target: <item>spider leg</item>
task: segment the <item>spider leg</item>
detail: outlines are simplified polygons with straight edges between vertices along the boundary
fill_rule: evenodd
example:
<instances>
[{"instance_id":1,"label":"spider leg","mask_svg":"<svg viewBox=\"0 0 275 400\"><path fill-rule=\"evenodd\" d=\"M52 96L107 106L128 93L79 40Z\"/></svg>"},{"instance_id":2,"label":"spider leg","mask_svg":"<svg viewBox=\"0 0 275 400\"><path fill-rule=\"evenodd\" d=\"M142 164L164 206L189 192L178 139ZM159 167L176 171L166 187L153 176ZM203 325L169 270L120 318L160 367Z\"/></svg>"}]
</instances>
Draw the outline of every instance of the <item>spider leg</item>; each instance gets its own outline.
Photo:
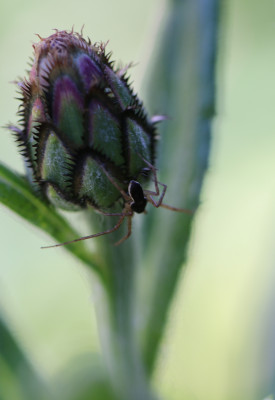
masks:
<instances>
[{"instance_id":1,"label":"spider leg","mask_svg":"<svg viewBox=\"0 0 275 400\"><path fill-rule=\"evenodd\" d=\"M159 185L163 186L163 189L160 196L158 200L156 201L151 197L153 196L157 196L160 194L159 187L157 186L158 188L158 193L157 193L150 191L144 190L144 192L148 201L155 207L157 208L161 206L162 204L163 199L165 195L167 189L167 185L163 184L164 183L158 182L156 181L158 186Z\"/></svg>"},{"instance_id":2,"label":"spider leg","mask_svg":"<svg viewBox=\"0 0 275 400\"><path fill-rule=\"evenodd\" d=\"M140 155L139 155L142 159L148 166L152 170L154 179L155 188L155 192L148 190L144 190L144 193L148 201L156 208L161 207L168 209L172 211L180 212L188 214L192 214L195 212L194 211L187 209L179 208L168 205L163 203L163 199L165 195L168 186L162 183L157 180L157 169ZM151 197L154 196L160 196L157 202ZM160 193L159 186L160 184L163 188L163 189L160 195Z\"/></svg>"},{"instance_id":3,"label":"spider leg","mask_svg":"<svg viewBox=\"0 0 275 400\"><path fill-rule=\"evenodd\" d=\"M166 186L165 185L158 182L157 177L157 169L140 155L138 154L141 159L145 162L152 171L154 176L153 180L155 187L155 192L151 191L146 191L147 193L152 195L155 196L159 196L160 191L159 190L158 184L161 184L162 186Z\"/></svg>"},{"instance_id":4,"label":"spider leg","mask_svg":"<svg viewBox=\"0 0 275 400\"><path fill-rule=\"evenodd\" d=\"M133 215L129 216L128 215L127 227L128 225L128 230L126 235L122 237L119 241L115 243L115 246L118 246L119 245L129 238L131 234L132 228L132 219Z\"/></svg>"},{"instance_id":5,"label":"spider leg","mask_svg":"<svg viewBox=\"0 0 275 400\"><path fill-rule=\"evenodd\" d=\"M154 183L157 188L158 189L154 191L150 190L144 190L145 193L153 196L159 196L160 194L159 186L157 185L160 185L164 187L165 189L162 190L166 191L167 185L164 184L158 181L155 181L154 179Z\"/></svg>"},{"instance_id":6,"label":"spider leg","mask_svg":"<svg viewBox=\"0 0 275 400\"><path fill-rule=\"evenodd\" d=\"M162 183L157 180L157 169L151 164L141 156L139 155L148 167L152 170L153 174L153 180L155 187L155 191L148 190L144 190L147 199L153 206L157 208L161 206L164 197L168 186ZM159 196L159 195L161 196L159 197L158 201L156 201L151 197L154 196ZM159 186L160 184L163 188L161 195L160 195L160 191Z\"/></svg>"},{"instance_id":7,"label":"spider leg","mask_svg":"<svg viewBox=\"0 0 275 400\"><path fill-rule=\"evenodd\" d=\"M117 183L108 173L104 167L105 166L101 166L101 167L105 173L108 179L116 188L121 194L125 201L128 202L131 200L130 196L122 189L120 187Z\"/></svg>"},{"instance_id":8,"label":"spider leg","mask_svg":"<svg viewBox=\"0 0 275 400\"><path fill-rule=\"evenodd\" d=\"M124 210L120 213L107 213L98 209L96 209L97 212L102 215L107 216L122 216L124 215L125 217L132 216L132 212L125 213Z\"/></svg>"},{"instance_id":9,"label":"spider leg","mask_svg":"<svg viewBox=\"0 0 275 400\"><path fill-rule=\"evenodd\" d=\"M180 212L188 214L194 214L194 211L187 209L179 208L175 207L162 203L159 205L164 208L168 209L172 211Z\"/></svg>"},{"instance_id":10,"label":"spider leg","mask_svg":"<svg viewBox=\"0 0 275 400\"><path fill-rule=\"evenodd\" d=\"M105 231L91 235L86 236L69 241L57 244L54 245L41 247L43 249L48 248L52 248L66 245L74 243L80 241L97 237L112 233L113 232L117 230L121 225L127 214L122 214L118 221L114 227ZM132 218L130 217L128 216L128 218Z\"/></svg>"}]
</instances>

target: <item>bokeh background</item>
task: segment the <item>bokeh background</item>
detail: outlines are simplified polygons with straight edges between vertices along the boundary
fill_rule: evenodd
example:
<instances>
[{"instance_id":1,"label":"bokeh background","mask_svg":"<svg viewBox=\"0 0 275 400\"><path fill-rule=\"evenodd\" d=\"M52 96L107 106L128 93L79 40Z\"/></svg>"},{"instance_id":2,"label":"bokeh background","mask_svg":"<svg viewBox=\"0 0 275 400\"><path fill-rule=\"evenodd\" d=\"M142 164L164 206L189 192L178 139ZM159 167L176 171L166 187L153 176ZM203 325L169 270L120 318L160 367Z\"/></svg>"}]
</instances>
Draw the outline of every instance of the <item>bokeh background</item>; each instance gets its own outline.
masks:
<instances>
[{"instance_id":1,"label":"bokeh background","mask_svg":"<svg viewBox=\"0 0 275 400\"><path fill-rule=\"evenodd\" d=\"M171 312L154 379L154 386L162 397L169 400L260 400L275 392L275 201L275 111L275 4L273 0L232 0L223 2L220 34L217 85L218 98L209 171L204 183L201 206L195 221L185 274L181 278ZM45 379L52 379L76 360L100 352L91 296L91 281L85 269L62 249L42 251L39 246L48 244L49 238L0 205L0 311L9 323L15 335ZM158 28L164 23L167 4L166 0L140 0L136 2L125 0L80 0L76 2L31 0L0 0L0 79L1 83L0 108L0 125L15 121L18 103L15 99L15 87L9 82L24 75L36 33L43 37L52 34L52 28L80 30L85 23L84 33L94 41L108 41L115 59L127 63L133 60L137 65L130 71L135 89L144 97L143 76L150 73L150 61L158 35ZM23 171L22 161L8 132L1 127L0 159L15 170Z\"/></svg>"}]
</instances>

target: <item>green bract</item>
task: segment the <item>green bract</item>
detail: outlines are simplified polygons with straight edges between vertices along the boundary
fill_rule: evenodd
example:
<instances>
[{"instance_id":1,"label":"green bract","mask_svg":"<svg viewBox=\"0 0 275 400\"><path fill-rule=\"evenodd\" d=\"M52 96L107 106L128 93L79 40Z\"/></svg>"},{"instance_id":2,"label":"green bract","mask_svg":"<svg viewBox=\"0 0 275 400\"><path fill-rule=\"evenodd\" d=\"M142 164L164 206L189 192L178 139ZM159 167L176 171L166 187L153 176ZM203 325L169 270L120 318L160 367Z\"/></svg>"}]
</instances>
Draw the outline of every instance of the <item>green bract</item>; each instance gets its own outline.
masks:
<instances>
[{"instance_id":1,"label":"green bract","mask_svg":"<svg viewBox=\"0 0 275 400\"><path fill-rule=\"evenodd\" d=\"M123 211L125 201L120 191L127 193L128 184L133 180L144 183L148 180L148 162L153 165L154 159L156 135L154 125L146 116L141 103L131 90L125 76L125 70L114 70L109 54L105 54L105 45L88 43L81 35L64 31L58 32L34 45L34 61L28 79L18 83L22 96L19 112L22 118L20 128L11 127L16 136L26 162L27 176L37 190L57 207L69 210L75 210L90 205L100 211L111 211L119 207Z\"/></svg>"}]
</instances>

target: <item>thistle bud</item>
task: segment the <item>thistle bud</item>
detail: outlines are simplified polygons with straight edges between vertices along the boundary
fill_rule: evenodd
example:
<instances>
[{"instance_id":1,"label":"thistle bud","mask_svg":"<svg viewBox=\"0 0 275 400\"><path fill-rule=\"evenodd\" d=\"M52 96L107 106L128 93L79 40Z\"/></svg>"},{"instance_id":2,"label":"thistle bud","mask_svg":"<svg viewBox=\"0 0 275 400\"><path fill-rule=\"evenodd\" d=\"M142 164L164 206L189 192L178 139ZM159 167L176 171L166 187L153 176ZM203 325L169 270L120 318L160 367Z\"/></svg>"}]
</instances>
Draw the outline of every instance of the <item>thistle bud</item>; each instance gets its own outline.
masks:
<instances>
[{"instance_id":1,"label":"thistle bud","mask_svg":"<svg viewBox=\"0 0 275 400\"><path fill-rule=\"evenodd\" d=\"M18 83L22 96L19 112L22 118L20 128L12 127L25 159L28 178L49 202L58 207L69 210L79 209L90 205L99 211L112 210L119 204L123 207L122 191L127 192L129 181L136 180L145 183L148 178L146 161L153 164L156 138L154 124L146 116L142 105L131 89L125 74L125 70L114 69L113 64L110 60L110 54L106 54L104 44L92 44L80 35L72 32L58 31L56 33L34 45L34 60L28 79Z\"/></svg>"}]
</instances>

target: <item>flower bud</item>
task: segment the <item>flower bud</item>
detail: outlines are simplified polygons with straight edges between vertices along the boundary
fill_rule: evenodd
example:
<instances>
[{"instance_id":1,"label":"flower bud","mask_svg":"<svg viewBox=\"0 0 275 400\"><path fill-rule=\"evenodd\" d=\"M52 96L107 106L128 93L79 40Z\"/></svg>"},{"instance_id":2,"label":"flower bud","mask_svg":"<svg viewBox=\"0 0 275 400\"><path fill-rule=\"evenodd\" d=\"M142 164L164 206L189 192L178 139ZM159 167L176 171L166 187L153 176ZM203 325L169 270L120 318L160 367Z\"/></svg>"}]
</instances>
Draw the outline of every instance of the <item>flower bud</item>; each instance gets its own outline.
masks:
<instances>
[{"instance_id":1,"label":"flower bud","mask_svg":"<svg viewBox=\"0 0 275 400\"><path fill-rule=\"evenodd\" d=\"M22 118L20 128L12 127L26 162L27 177L54 206L69 210L75 210L90 205L101 211L111 211L118 203L123 209L123 198L120 191L127 192L128 184L132 179L143 183L150 178L143 172L148 169L145 160L153 165L156 136L154 125L146 116L142 105L129 86L124 70L114 69L109 54L105 54L105 45L88 43L81 35L58 30L56 33L34 45L34 60L28 79L18 83L22 96L19 112Z\"/></svg>"}]
</instances>

